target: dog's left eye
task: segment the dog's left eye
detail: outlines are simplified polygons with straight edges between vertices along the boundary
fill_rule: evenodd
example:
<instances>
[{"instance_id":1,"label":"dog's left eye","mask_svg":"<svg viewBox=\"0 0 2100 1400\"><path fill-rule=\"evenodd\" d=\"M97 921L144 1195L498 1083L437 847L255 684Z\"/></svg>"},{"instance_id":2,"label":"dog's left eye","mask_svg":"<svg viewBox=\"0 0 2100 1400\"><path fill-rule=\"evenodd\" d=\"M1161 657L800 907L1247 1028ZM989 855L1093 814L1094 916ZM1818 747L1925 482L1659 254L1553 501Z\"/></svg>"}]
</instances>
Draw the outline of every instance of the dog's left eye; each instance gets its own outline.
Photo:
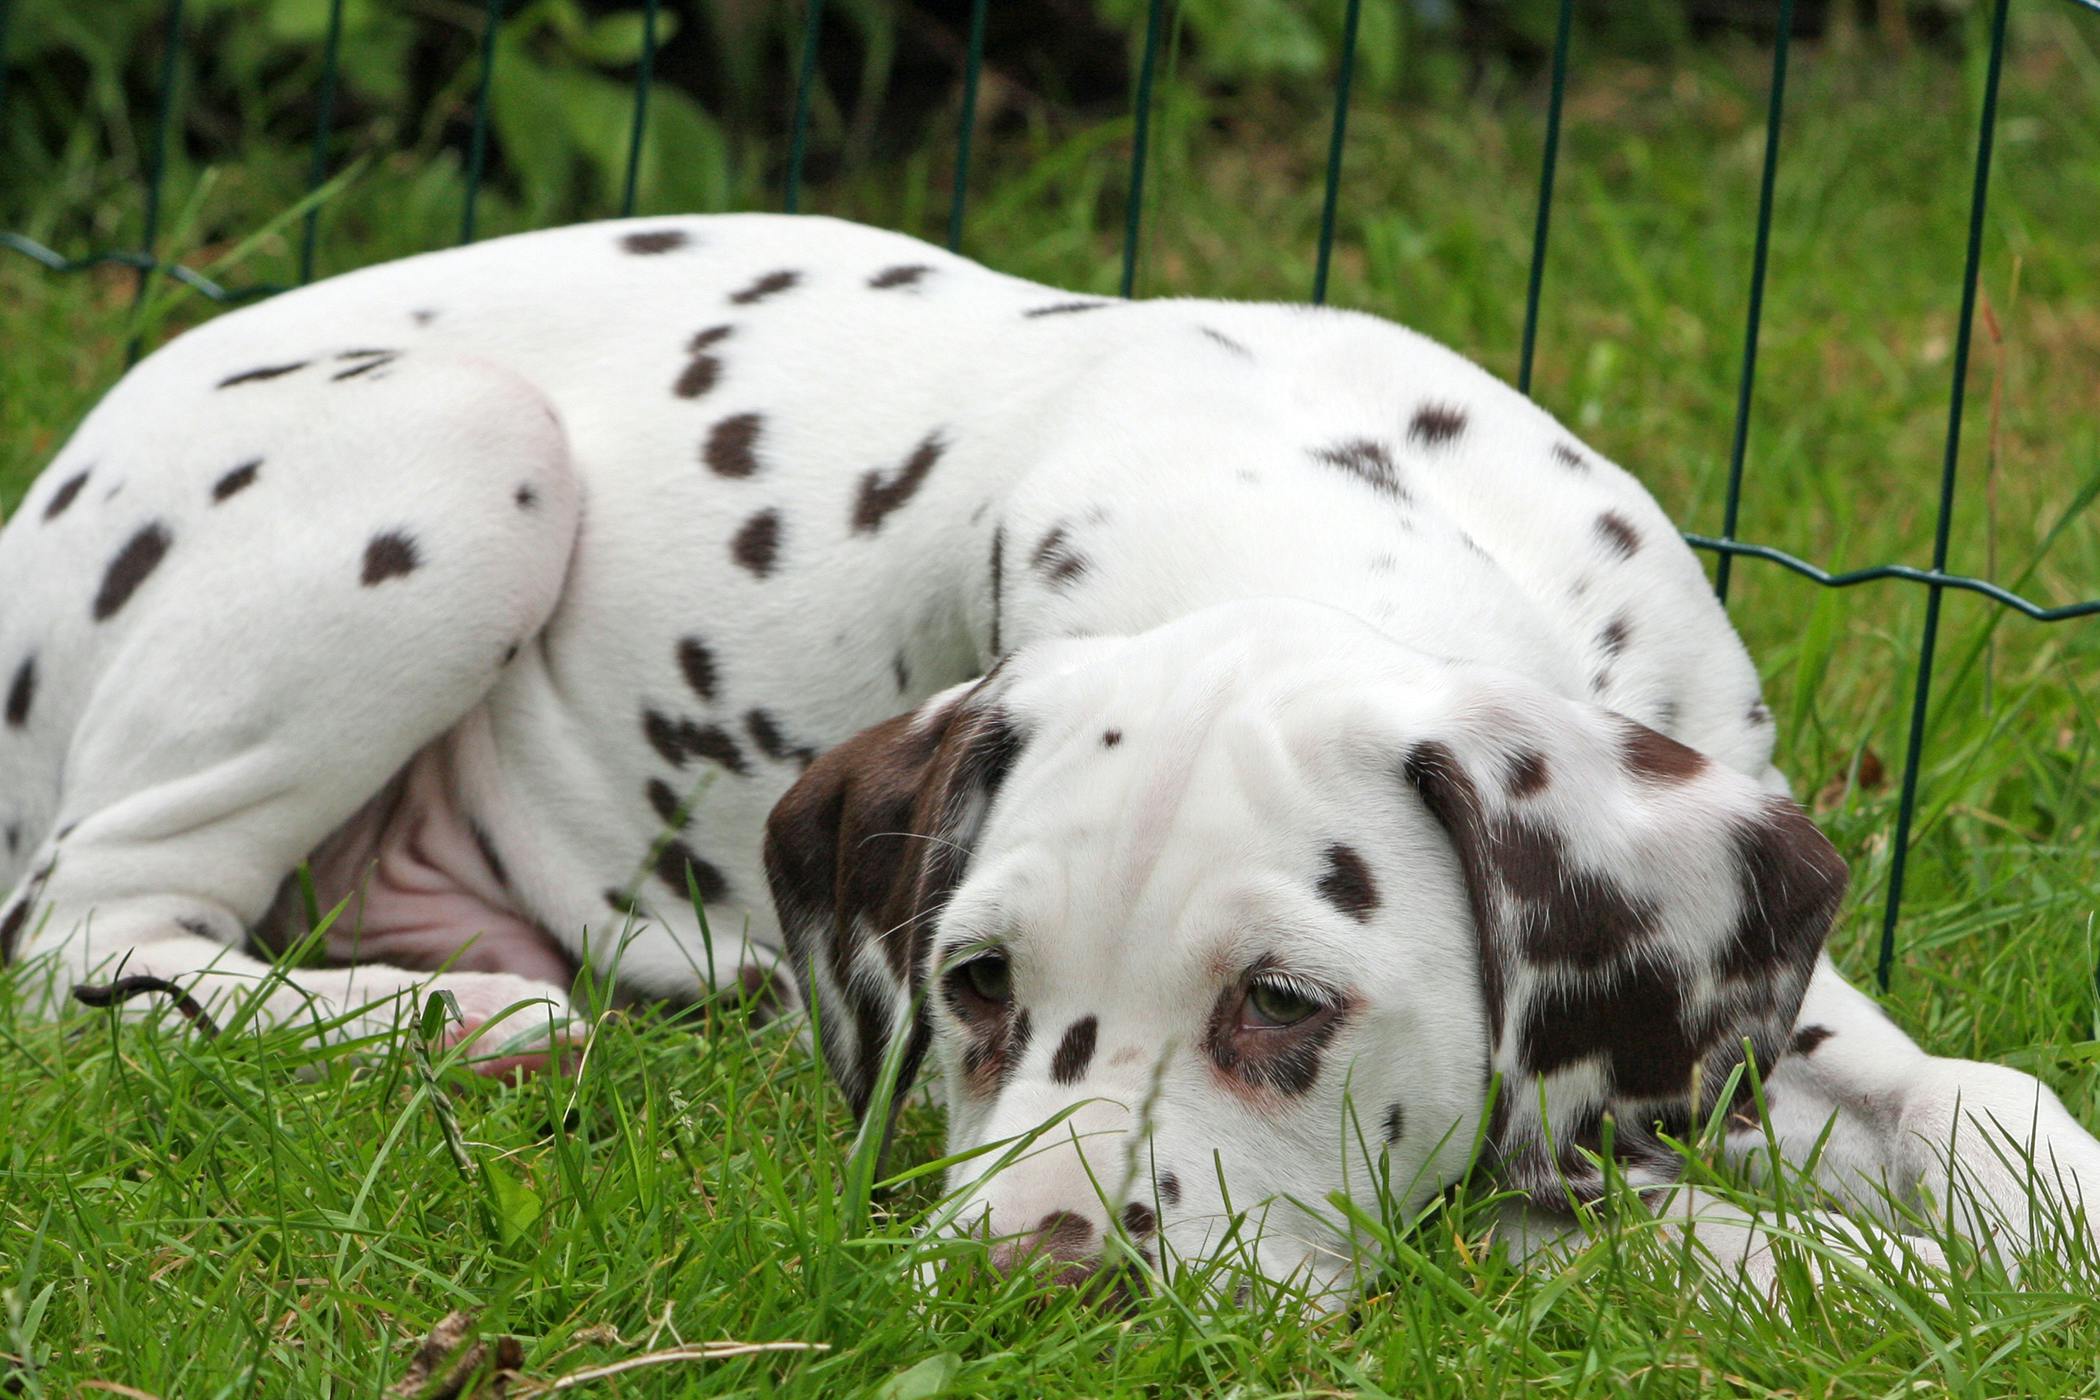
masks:
<instances>
[{"instance_id":1,"label":"dog's left eye","mask_svg":"<svg viewBox=\"0 0 2100 1400\"><path fill-rule=\"evenodd\" d=\"M1323 1009L1323 1003L1288 984L1257 979L1249 985L1244 1005L1242 1024L1251 1027L1286 1027L1300 1024Z\"/></svg>"}]
</instances>

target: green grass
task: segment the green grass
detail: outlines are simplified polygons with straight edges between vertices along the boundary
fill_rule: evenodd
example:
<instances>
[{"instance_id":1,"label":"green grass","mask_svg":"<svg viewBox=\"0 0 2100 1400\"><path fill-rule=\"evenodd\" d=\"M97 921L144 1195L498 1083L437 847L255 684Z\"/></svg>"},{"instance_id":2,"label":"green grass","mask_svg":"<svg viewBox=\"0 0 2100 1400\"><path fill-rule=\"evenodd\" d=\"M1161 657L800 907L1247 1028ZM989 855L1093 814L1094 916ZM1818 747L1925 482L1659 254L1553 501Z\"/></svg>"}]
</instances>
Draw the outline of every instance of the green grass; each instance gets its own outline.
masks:
<instances>
[{"instance_id":1,"label":"green grass","mask_svg":"<svg viewBox=\"0 0 2100 1400\"><path fill-rule=\"evenodd\" d=\"M1634 1230L1552 1269L1515 1272L1480 1247L1485 1215L1459 1207L1402 1236L1353 1314L1309 1322L1281 1294L1205 1309L1193 1278L1119 1317L958 1268L925 1300L912 1285L912 1226L937 1204L932 1176L845 1196L853 1127L808 1056L780 1029L747 1034L733 1014L710 1035L626 1016L601 1022L579 1071L510 1088L478 1080L415 1047L356 1066L276 1037L208 1042L81 1013L59 1028L30 1024L0 983L0 1387L69 1397L97 1378L159 1395L377 1395L403 1373L415 1343L456 1310L489 1337L515 1336L534 1382L706 1340L789 1341L823 1349L661 1363L601 1384L599 1394L1392 1393L2100 1394L2100 1303L2045 1266L2015 1289L1986 1261L1937 1297L1890 1265L1818 1294L1793 1281L1786 1310L1707 1310ZM1830 565L1928 561L1981 70L1931 57L1803 50L1793 75L1742 533ZM2041 626L1950 596L1891 1015L1935 1052L2004 1060L2043 1076L2087 1124L2100 1123L2100 1011L2093 980L2100 895L2100 624ZM1763 56L1723 50L1663 71L1582 55L1569 104L1535 393L1593 443L1638 473L1688 529L1719 528L1762 138ZM1978 332L1952 560L2056 603L2100 594L2100 526L2075 509L2100 476L2100 264L2090 237L2100 170L2100 24L2034 4L2008 69L1984 283L1998 335ZM1413 324L1513 376L1544 104L1533 87L1492 84L1479 96L1354 114L1332 298ZM1752 562L1738 567L1731 611L1765 672L1788 770L1856 871L1835 949L1855 974L1872 964L1923 593L1890 583L1834 594ZM1315 115L1257 92L1210 102L1167 82L1140 290L1296 299L1310 287L1324 131ZM1126 128L1037 124L983 151L967 247L1007 270L1093 291L1115 288ZM9 258L0 276L0 502L11 503L120 366L131 289L122 275L48 276ZM375 160L325 213L324 271L446 242L457 217L455 172ZM209 262L296 199L302 157L264 151L211 175L177 170L170 249ZM899 168L844 173L808 193L816 208L937 235L946 211L939 145ZM21 216L72 241L122 239L136 214L118 177L87 167ZM915 1104L887 1170L905 1171L938 1155L938 1115ZM282 279L294 244L269 236L228 278ZM517 217L499 197L483 220L495 232Z\"/></svg>"}]
</instances>

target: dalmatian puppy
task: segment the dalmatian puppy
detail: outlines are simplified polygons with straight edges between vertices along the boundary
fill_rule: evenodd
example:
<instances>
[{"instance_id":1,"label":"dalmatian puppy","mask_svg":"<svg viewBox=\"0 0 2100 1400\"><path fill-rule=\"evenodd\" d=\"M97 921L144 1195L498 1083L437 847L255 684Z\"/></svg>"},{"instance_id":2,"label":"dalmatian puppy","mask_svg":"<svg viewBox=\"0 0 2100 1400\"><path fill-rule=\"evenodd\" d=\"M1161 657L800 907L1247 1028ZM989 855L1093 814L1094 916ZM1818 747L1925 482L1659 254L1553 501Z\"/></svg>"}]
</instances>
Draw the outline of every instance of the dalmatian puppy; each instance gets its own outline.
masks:
<instances>
[{"instance_id":1,"label":"dalmatian puppy","mask_svg":"<svg viewBox=\"0 0 2100 1400\"><path fill-rule=\"evenodd\" d=\"M346 1041L385 1032L422 989L451 992L467 1033L520 1006L557 1037L582 963L639 998L690 999L792 965L834 1076L864 1114L936 1067L958 1166L959 1225L994 1237L993 1263L1091 1278L1113 1257L1206 1259L1229 1247L1233 1211L1266 1202L1259 1272L1339 1285L1354 1241L1317 1207L1337 1194L1410 1212L1467 1170L1471 1154L1549 1228L1602 1189L1605 1150L1633 1183L1667 1185L1681 1139L1721 1112L1744 1159L1777 1144L1859 1211L1952 1200L1970 1233L2025 1249L2034 1190L2075 1205L2100 1189L2100 1147L2032 1077L1922 1053L1822 956L1846 871L1770 765L1774 731L1753 668L1690 554L1644 489L1520 395L1450 351L1373 316L1315 308L1076 296L997 274L908 238L823 219L749 215L593 224L493 241L351 273L211 321L146 359L87 417L0 535L0 946L38 1005L163 991L197 1019L302 1025ZM255 949L303 932L297 867L327 910L326 965L275 974ZM1743 1084L1721 1101L1747 1045L1766 1085L1764 1122Z\"/></svg>"}]
</instances>

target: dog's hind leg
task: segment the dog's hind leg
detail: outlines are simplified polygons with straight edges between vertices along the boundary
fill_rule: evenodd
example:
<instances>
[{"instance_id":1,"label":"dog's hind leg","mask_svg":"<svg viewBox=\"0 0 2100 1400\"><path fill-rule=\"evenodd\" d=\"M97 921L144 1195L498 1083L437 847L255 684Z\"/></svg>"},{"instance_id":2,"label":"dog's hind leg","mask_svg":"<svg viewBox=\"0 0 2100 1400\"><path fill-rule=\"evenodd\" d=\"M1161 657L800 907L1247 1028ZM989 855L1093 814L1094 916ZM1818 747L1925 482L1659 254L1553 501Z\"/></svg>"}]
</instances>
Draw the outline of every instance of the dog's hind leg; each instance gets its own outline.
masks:
<instances>
[{"instance_id":1,"label":"dog's hind leg","mask_svg":"<svg viewBox=\"0 0 2100 1400\"><path fill-rule=\"evenodd\" d=\"M562 429L545 398L519 377L485 364L367 351L331 354L246 376L175 344L113 391L0 539L0 591L9 601L0 647L35 659L36 689L0 736L8 771L53 773L50 820L0 911L0 940L13 960L41 960L22 974L31 996L53 1012L75 986L180 989L188 1009L222 1022L245 989L269 988L254 1010L265 1023L317 1019L357 1036L389 1025L423 974L382 965L306 971L279 980L240 947L291 871L475 706L556 605L577 531L578 501ZM501 972L450 972L442 979L472 1023L528 997L560 1002L544 983ZM93 474L58 511L50 508L76 468Z\"/></svg>"}]
</instances>

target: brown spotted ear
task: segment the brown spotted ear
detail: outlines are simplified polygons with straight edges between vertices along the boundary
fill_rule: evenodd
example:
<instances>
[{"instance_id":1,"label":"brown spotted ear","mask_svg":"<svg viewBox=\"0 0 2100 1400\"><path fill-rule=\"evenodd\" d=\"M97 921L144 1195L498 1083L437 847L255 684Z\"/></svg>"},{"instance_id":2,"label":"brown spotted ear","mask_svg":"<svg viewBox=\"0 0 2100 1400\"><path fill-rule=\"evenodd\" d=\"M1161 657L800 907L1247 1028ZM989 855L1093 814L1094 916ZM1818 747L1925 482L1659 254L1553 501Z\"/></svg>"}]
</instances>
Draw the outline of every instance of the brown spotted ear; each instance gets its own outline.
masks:
<instances>
[{"instance_id":1,"label":"brown spotted ear","mask_svg":"<svg viewBox=\"0 0 2100 1400\"><path fill-rule=\"evenodd\" d=\"M1487 1145L1501 1180L1551 1209L1601 1194L1601 1176L1582 1151L1599 1152L1605 1114L1613 1121L1613 1154L1636 1185L1673 1179L1679 1159L1657 1134L1686 1138L1709 1116L1747 1041L1767 1076L1783 1054L1806 986L1846 886L1846 866L1796 804L1652 729L1601 709L1510 687L1467 698L1455 721L1408 751L1403 774L1453 842L1474 918L1493 1069L1503 1077Z\"/></svg>"},{"instance_id":2,"label":"brown spotted ear","mask_svg":"<svg viewBox=\"0 0 2100 1400\"><path fill-rule=\"evenodd\" d=\"M763 857L790 960L817 1015L823 1054L857 1115L865 1114L893 1034L909 1031L896 1098L911 1084L926 1048L927 1026L923 1013L905 1026L925 977L925 953L932 924L966 870L971 846L1021 742L1016 728L996 702L996 672L981 681L946 691L916 709L879 724L821 755L777 803L767 823Z\"/></svg>"}]
</instances>

